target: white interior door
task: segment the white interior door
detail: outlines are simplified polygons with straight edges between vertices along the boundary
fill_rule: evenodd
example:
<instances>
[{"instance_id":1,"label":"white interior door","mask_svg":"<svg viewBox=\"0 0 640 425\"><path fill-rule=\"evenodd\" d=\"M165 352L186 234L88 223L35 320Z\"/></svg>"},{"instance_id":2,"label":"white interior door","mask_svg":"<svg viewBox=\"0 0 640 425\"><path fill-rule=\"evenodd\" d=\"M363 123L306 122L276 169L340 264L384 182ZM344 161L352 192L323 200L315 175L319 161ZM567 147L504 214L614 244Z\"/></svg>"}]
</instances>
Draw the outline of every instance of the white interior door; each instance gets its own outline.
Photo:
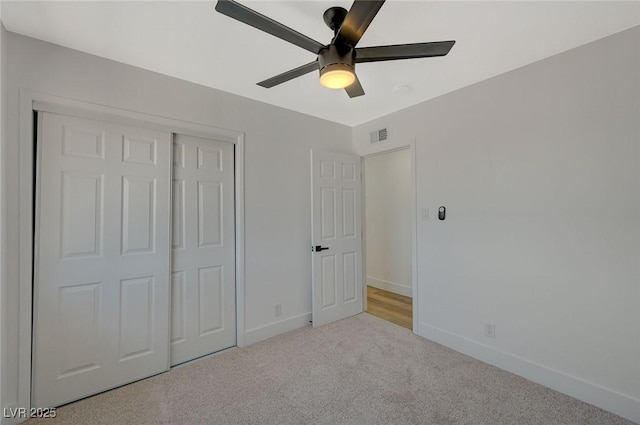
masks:
<instances>
[{"instance_id":1,"label":"white interior door","mask_svg":"<svg viewBox=\"0 0 640 425\"><path fill-rule=\"evenodd\" d=\"M183 135L176 135L174 143L172 300L171 365L177 364L236 345L235 304L234 149L233 144Z\"/></svg>"},{"instance_id":2,"label":"white interior door","mask_svg":"<svg viewBox=\"0 0 640 425\"><path fill-rule=\"evenodd\" d=\"M361 187L360 156L315 151L311 153L312 175L312 298L313 325L318 326L363 312L361 225Z\"/></svg>"},{"instance_id":3,"label":"white interior door","mask_svg":"<svg viewBox=\"0 0 640 425\"><path fill-rule=\"evenodd\" d=\"M38 113L38 143L39 161L34 299L33 371L32 402L35 407L56 406L167 370L169 366L170 182L171 134L49 113Z\"/></svg>"}]
</instances>

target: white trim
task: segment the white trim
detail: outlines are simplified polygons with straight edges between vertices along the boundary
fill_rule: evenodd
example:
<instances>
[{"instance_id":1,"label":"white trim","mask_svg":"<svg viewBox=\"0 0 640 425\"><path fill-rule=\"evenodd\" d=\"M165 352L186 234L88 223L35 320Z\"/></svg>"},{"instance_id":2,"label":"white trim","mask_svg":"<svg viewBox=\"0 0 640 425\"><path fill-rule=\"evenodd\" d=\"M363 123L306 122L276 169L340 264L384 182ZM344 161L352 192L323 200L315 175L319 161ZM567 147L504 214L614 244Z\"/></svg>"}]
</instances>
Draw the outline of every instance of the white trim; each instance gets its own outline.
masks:
<instances>
[{"instance_id":1,"label":"white trim","mask_svg":"<svg viewBox=\"0 0 640 425\"><path fill-rule=\"evenodd\" d=\"M418 230L417 215L417 181L416 146L416 138L409 147L411 159L410 184L411 184L410 193L410 219L412 227L411 237L412 249L411 261L412 263L412 294L413 332L417 334L419 317L418 310L418 260L418 239L417 234Z\"/></svg>"},{"instance_id":2,"label":"white trim","mask_svg":"<svg viewBox=\"0 0 640 425\"><path fill-rule=\"evenodd\" d=\"M234 185L235 189L235 225L236 251L235 255L236 261L236 344L239 348L245 346L245 332L245 223L244 219L245 215L244 180L244 133L237 133L235 145L235 181Z\"/></svg>"},{"instance_id":3,"label":"white trim","mask_svg":"<svg viewBox=\"0 0 640 425\"><path fill-rule=\"evenodd\" d=\"M2 416L0 416L0 423L3 425L15 425L25 421L30 418L26 417L5 418L4 415L6 411L10 416L11 412L17 412L18 407L22 407L17 403L16 403L5 406L2 407ZM25 414L26 416L26 411Z\"/></svg>"},{"instance_id":4,"label":"white trim","mask_svg":"<svg viewBox=\"0 0 640 425\"><path fill-rule=\"evenodd\" d=\"M156 129L162 129L175 133L227 141L235 145L235 164L236 280L236 344L240 347L245 345L244 314L245 273L244 218L244 133L190 122L71 99L38 92L20 91L19 130L20 151L19 156L19 209L20 213L19 226L19 311L18 336L19 340L18 373L18 399L16 403L5 407L31 407L31 339L32 321L33 207L34 173L33 152L33 110L37 108L51 112L64 113L90 118L97 118L105 120L116 120L121 123L145 124ZM2 424L14 424L22 421L2 420Z\"/></svg>"},{"instance_id":5,"label":"white trim","mask_svg":"<svg viewBox=\"0 0 640 425\"><path fill-rule=\"evenodd\" d=\"M33 118L32 99L21 94L21 108L19 114L19 138L20 142L19 171L19 230L18 247L19 269L18 278L19 286L18 361L18 395L17 406L30 408L31 380L31 341L32 319L32 297L33 231L32 227L33 213L33 199L34 184L33 177L34 171L33 140Z\"/></svg>"},{"instance_id":6,"label":"white trim","mask_svg":"<svg viewBox=\"0 0 640 425\"><path fill-rule=\"evenodd\" d=\"M417 208L416 157L415 152L416 138L412 143L361 156L362 184L362 250L363 276L367 276L366 271L366 219L365 196L366 191L365 184L366 167L365 166L365 159L368 158L391 153L407 149L409 150L411 166L410 175L411 184L410 191L410 219L412 227L411 238L411 248L412 252L411 257L412 282L411 291L412 300L413 320L413 333L418 333L418 282L417 251ZM364 305L366 310L366 305L367 295L366 284L363 288Z\"/></svg>"},{"instance_id":7,"label":"white trim","mask_svg":"<svg viewBox=\"0 0 640 425\"><path fill-rule=\"evenodd\" d=\"M48 97L47 101L40 98L32 98L32 105L33 109L52 113L70 115L81 118L93 119L127 125L127 124L140 126L145 124L154 129L184 135L217 140L237 144L238 138L242 137L243 133L180 120L100 105L46 95L40 95Z\"/></svg>"},{"instance_id":8,"label":"white trim","mask_svg":"<svg viewBox=\"0 0 640 425\"><path fill-rule=\"evenodd\" d=\"M412 297L412 287L393 282L388 281L371 277L366 277L366 285L369 286L387 291L397 294L409 297Z\"/></svg>"},{"instance_id":9,"label":"white trim","mask_svg":"<svg viewBox=\"0 0 640 425\"><path fill-rule=\"evenodd\" d=\"M312 319L312 313L309 312L265 325L249 330L245 331L245 345L248 345L256 343L284 333L304 327L309 326Z\"/></svg>"},{"instance_id":10,"label":"white trim","mask_svg":"<svg viewBox=\"0 0 640 425\"><path fill-rule=\"evenodd\" d=\"M361 181L361 252L362 259L361 264L361 275L363 278L362 294L363 302L363 312L368 311L368 301L367 282L364 280L367 279L367 273L366 260L367 256L366 245L366 198L366 176L365 157L361 157L361 173L360 177Z\"/></svg>"},{"instance_id":11,"label":"white trim","mask_svg":"<svg viewBox=\"0 0 640 425\"><path fill-rule=\"evenodd\" d=\"M570 375L536 363L523 357L517 356L467 338L421 322L418 328L418 335L484 362L492 365L562 393L591 404L635 422L640 423L640 400L631 396Z\"/></svg>"}]
</instances>

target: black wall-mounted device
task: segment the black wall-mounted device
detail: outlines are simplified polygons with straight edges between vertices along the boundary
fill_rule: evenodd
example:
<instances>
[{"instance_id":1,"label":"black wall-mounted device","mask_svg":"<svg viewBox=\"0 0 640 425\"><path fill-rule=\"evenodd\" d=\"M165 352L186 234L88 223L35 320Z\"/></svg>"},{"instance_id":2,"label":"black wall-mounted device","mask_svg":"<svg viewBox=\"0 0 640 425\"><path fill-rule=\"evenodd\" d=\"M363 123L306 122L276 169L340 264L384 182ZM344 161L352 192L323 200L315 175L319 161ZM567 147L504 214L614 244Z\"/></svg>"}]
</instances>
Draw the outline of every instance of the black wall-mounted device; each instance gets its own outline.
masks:
<instances>
[{"instance_id":1,"label":"black wall-mounted device","mask_svg":"<svg viewBox=\"0 0 640 425\"><path fill-rule=\"evenodd\" d=\"M438 216L439 220L445 220L446 212L446 207L442 206L440 206L438 210Z\"/></svg>"}]
</instances>

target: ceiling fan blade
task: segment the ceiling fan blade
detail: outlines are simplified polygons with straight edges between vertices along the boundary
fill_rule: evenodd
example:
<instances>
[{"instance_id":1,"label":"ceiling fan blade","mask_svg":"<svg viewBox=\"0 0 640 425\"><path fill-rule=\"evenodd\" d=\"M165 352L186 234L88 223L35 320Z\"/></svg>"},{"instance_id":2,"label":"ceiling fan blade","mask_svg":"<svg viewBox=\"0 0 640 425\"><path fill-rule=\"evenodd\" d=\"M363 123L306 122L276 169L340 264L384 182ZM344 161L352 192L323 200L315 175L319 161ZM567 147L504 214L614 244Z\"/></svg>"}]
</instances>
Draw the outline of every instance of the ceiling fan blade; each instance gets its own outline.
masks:
<instances>
[{"instance_id":1,"label":"ceiling fan blade","mask_svg":"<svg viewBox=\"0 0 640 425\"><path fill-rule=\"evenodd\" d=\"M361 63L383 61L418 58L442 56L447 55L455 43L455 41L447 41L407 44L356 48L355 63Z\"/></svg>"},{"instance_id":2,"label":"ceiling fan blade","mask_svg":"<svg viewBox=\"0 0 640 425\"><path fill-rule=\"evenodd\" d=\"M345 90L351 99L352 98L364 95L365 93L357 76L353 84L345 88Z\"/></svg>"},{"instance_id":3,"label":"ceiling fan blade","mask_svg":"<svg viewBox=\"0 0 640 425\"><path fill-rule=\"evenodd\" d=\"M355 0L351 8L347 14L339 30L334 38L332 43L337 44L344 44L355 47L384 3L384 0Z\"/></svg>"},{"instance_id":4,"label":"ceiling fan blade","mask_svg":"<svg viewBox=\"0 0 640 425\"><path fill-rule=\"evenodd\" d=\"M319 69L318 61L316 60L314 61L283 73L258 83L258 85L266 88L270 88L313 71L318 71Z\"/></svg>"},{"instance_id":5,"label":"ceiling fan blade","mask_svg":"<svg viewBox=\"0 0 640 425\"><path fill-rule=\"evenodd\" d=\"M317 55L324 45L280 23L257 12L232 0L218 0L215 8L218 12L286 41L298 46Z\"/></svg>"}]
</instances>

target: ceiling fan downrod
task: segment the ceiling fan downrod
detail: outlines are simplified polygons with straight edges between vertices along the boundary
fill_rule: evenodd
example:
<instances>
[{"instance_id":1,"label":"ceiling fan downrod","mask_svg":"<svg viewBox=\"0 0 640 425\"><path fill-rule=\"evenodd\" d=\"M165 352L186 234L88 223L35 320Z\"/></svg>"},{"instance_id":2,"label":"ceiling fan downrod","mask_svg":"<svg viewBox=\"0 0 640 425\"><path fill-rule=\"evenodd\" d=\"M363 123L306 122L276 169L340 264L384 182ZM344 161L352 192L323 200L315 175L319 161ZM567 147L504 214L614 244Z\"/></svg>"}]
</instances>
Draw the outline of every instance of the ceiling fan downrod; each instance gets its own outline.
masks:
<instances>
[{"instance_id":1,"label":"ceiling fan downrod","mask_svg":"<svg viewBox=\"0 0 640 425\"><path fill-rule=\"evenodd\" d=\"M337 7L332 7L326 10L323 15L323 19L326 25L334 32L334 37L338 33L347 15L348 11L341 7L335 6Z\"/></svg>"}]
</instances>

